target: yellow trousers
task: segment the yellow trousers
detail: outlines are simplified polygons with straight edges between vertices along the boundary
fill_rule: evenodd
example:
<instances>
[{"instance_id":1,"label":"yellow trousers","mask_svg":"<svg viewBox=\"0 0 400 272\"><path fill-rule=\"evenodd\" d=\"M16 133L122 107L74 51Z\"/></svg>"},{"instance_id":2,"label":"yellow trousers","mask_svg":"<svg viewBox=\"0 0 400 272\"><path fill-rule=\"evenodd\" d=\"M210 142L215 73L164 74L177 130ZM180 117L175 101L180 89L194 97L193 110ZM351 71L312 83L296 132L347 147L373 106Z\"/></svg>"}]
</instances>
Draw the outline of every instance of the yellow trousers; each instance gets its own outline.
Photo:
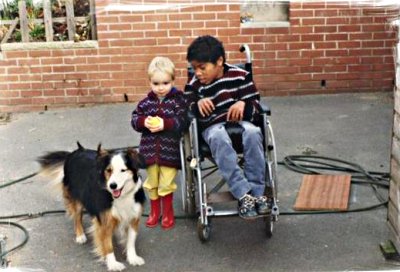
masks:
<instances>
[{"instance_id":1,"label":"yellow trousers","mask_svg":"<svg viewBox=\"0 0 400 272\"><path fill-rule=\"evenodd\" d=\"M175 182L175 178L177 174L178 170L174 168L162 166L155 164L150 166L146 169L147 173L147 178L144 183L143 186L148 192L150 200L155 200L159 198L159 196L164 196L174 192L178 188Z\"/></svg>"}]
</instances>

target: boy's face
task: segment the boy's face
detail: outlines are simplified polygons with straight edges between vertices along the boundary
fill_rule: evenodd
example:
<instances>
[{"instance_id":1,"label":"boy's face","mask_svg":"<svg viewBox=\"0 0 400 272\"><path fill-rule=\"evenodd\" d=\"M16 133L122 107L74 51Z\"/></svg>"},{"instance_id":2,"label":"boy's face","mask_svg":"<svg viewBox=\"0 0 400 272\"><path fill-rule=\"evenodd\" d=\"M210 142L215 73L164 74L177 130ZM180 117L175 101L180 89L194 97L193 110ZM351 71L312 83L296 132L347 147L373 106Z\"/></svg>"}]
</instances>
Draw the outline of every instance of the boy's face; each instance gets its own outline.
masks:
<instances>
[{"instance_id":1,"label":"boy's face","mask_svg":"<svg viewBox=\"0 0 400 272\"><path fill-rule=\"evenodd\" d=\"M222 77L223 75L224 70L223 65L223 58L221 57L217 60L216 64L209 62L200 62L193 60L191 63L193 70L194 68L195 76L197 77L201 84L205 85L209 84L215 80Z\"/></svg>"},{"instance_id":2,"label":"boy's face","mask_svg":"<svg viewBox=\"0 0 400 272\"><path fill-rule=\"evenodd\" d=\"M150 83L152 91L159 97L163 97L167 95L169 93L173 86L174 82L172 79L171 75L161 72L156 72L150 79Z\"/></svg>"}]
</instances>

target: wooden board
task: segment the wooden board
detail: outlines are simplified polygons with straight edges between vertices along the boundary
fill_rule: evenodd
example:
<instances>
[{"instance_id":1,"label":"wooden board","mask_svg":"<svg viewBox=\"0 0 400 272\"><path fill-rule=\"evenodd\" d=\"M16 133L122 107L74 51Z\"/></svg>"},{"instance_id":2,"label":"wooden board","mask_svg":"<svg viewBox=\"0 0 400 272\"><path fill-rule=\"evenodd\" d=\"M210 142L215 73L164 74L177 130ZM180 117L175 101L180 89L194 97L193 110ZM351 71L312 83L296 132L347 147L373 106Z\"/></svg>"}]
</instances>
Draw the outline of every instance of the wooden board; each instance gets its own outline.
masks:
<instances>
[{"instance_id":1,"label":"wooden board","mask_svg":"<svg viewBox=\"0 0 400 272\"><path fill-rule=\"evenodd\" d=\"M294 210L333 210L344 211L348 209L348 204L350 191L351 175L304 175L302 183L294 206Z\"/></svg>"}]
</instances>

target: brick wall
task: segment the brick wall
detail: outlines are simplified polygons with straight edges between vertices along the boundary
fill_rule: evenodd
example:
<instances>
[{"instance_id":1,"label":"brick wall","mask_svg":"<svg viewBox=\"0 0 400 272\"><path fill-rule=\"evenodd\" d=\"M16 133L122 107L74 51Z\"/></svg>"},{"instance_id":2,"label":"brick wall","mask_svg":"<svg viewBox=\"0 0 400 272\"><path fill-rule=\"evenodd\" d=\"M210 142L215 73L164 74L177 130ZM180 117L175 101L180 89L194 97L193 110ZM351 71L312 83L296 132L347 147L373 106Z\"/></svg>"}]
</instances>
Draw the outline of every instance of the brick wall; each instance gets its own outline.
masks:
<instances>
[{"instance_id":1,"label":"brick wall","mask_svg":"<svg viewBox=\"0 0 400 272\"><path fill-rule=\"evenodd\" d=\"M186 78L186 66L185 55L187 46L195 37L205 34L215 35L224 42L230 63L245 59L238 49L241 43L248 43L253 52L255 81L263 96L375 91L393 91L394 70L393 59L393 48L396 38L395 30L391 28L387 20L398 14L398 7L375 7L371 5L340 4L329 1L320 3L294 2L290 3L290 26L269 28L240 28L240 3L220 4L216 1L192 1L193 5L187 5L165 9L138 12L107 10L114 1L96 0L98 35L98 48L20 50L3 51L3 58L0 62L0 111L22 111L96 103L137 101L148 91L146 69L149 62L156 55L167 55L176 63L178 70L177 87L183 88ZM143 2L163 4L175 1L145 1ZM182 4L190 1L176 1ZM125 1L131 3L143 1Z\"/></svg>"}]
</instances>

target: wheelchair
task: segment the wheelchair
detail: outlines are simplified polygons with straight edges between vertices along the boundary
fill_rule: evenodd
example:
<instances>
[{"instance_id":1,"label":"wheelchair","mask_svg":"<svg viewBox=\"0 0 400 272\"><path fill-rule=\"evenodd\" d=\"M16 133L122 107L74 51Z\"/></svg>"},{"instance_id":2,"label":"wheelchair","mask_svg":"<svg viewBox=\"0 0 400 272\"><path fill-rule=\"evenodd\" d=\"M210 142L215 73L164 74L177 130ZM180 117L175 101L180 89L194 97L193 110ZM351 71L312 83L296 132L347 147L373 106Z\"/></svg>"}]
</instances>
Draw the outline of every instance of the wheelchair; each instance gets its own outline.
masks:
<instances>
[{"instance_id":1,"label":"wheelchair","mask_svg":"<svg viewBox=\"0 0 400 272\"><path fill-rule=\"evenodd\" d=\"M180 178L183 210L187 215L195 217L198 215L197 226L197 233L200 241L205 242L210 239L211 229L211 218L215 217L230 216L238 215L237 201L224 186L226 182L221 178L216 182L214 173L218 170L212 158L210 150L208 146L204 141L199 130L197 119L193 114L189 113L189 120L190 124L188 130L184 134L180 142L181 164L181 173ZM263 218L266 229L265 233L268 238L272 237L274 227L274 223L278 220L279 212L277 195L278 193L277 182L277 166L275 141L271 123L268 117L271 113L270 109L264 104L260 112L259 120L256 125L261 128L264 138L263 142L266 172L266 187L264 195L268 197L270 209L270 214L257 216ZM238 162L241 167L245 164L242 152L243 147L241 138L242 132L240 125L229 125L226 129L232 141L232 144L238 155ZM246 63L237 64L237 66L246 70L252 74L252 69L251 52L247 44L241 46L239 51L246 54ZM188 79L193 76L194 72L189 66L188 71ZM237 203L233 208L225 204L233 202Z\"/></svg>"}]
</instances>

